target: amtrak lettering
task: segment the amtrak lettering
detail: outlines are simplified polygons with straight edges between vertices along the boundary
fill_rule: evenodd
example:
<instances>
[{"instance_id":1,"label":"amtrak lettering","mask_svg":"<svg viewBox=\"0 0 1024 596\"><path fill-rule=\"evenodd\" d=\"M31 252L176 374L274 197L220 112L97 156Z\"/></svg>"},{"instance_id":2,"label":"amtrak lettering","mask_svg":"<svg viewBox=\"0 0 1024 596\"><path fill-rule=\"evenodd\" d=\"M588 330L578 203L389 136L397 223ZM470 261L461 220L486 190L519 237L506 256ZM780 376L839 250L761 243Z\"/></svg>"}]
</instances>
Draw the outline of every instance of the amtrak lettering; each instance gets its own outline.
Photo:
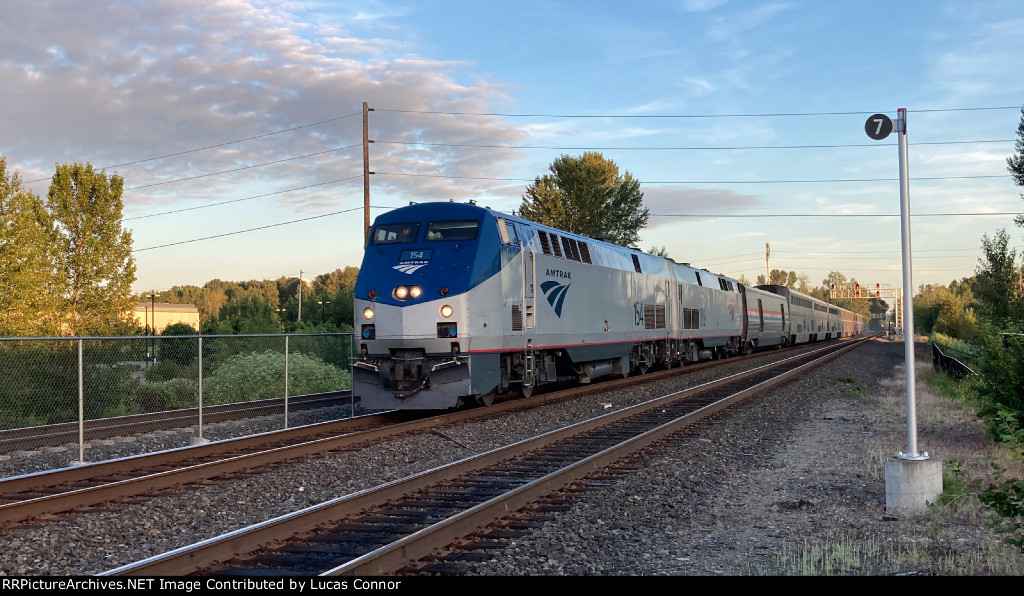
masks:
<instances>
[{"instance_id":1,"label":"amtrak lettering","mask_svg":"<svg viewBox=\"0 0 1024 596\"><path fill-rule=\"evenodd\" d=\"M564 271L555 269L546 269L545 275L549 277L554 277L567 280L571 278L571 272Z\"/></svg>"}]
</instances>

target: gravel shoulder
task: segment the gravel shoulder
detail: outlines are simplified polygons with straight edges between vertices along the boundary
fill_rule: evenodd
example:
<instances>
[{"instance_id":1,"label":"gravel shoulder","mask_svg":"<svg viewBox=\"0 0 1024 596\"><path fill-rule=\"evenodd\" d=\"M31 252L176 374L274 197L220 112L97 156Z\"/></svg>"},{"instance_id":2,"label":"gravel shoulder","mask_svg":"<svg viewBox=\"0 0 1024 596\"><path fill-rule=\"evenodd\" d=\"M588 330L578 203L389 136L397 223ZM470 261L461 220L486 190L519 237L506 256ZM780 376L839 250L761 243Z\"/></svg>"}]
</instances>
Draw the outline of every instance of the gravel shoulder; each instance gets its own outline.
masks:
<instances>
[{"instance_id":1,"label":"gravel shoulder","mask_svg":"<svg viewBox=\"0 0 1024 596\"><path fill-rule=\"evenodd\" d=\"M1024 554L1006 545L986 526L986 510L975 502L963 506L934 508L918 516L896 516L885 512L885 459L907 449L906 401L903 344L875 341L734 412L696 437L665 442L660 451L644 456L642 472L634 473L610 489L587 498L568 513L473 572L482 574L657 575L1017 575L1024 571ZM917 383L918 448L942 459L961 457L977 470L989 466L981 454L991 449L983 423L974 416L953 406L948 399L935 397ZM930 355L918 345L917 372L931 367Z\"/></svg>"},{"instance_id":2,"label":"gravel shoulder","mask_svg":"<svg viewBox=\"0 0 1024 596\"><path fill-rule=\"evenodd\" d=\"M985 511L977 506L937 509L910 519L885 513L884 459L907 447L902 344L874 340L779 390L770 391L692 436L678 436L643 456L640 467L605 489L577 499L573 507L484 561L465 568L468 575L650 575L949 574L998 575L1024 573L1024 555L1002 544L985 523ZM607 413L606 403L615 409L703 382L741 364L726 363L714 372L701 371L546 408L405 437L372 448L328 456L213 485L199 485L145 499L96 508L0 532L0 575L86 575L103 571L549 430L565 423ZM988 442L978 419L925 392L918 384L919 448L939 458L962 457L981 470ZM931 364L918 355L919 369ZM766 353L765 361L783 357Z\"/></svg>"}]
</instances>

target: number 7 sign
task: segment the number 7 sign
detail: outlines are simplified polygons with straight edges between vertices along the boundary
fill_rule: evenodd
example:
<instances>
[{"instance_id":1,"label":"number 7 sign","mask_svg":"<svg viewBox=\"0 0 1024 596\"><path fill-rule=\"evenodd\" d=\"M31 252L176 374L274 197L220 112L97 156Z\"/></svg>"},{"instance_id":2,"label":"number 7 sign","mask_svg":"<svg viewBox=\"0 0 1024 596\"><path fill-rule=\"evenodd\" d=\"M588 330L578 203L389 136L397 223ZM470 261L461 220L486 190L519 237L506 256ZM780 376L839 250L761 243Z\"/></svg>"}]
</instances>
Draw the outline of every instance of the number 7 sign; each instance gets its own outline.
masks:
<instances>
[{"instance_id":1,"label":"number 7 sign","mask_svg":"<svg viewBox=\"0 0 1024 596\"><path fill-rule=\"evenodd\" d=\"M876 140L881 140L886 138L893 130L893 124L889 117L883 114L874 114L868 118L865 124L865 131L870 138Z\"/></svg>"}]
</instances>

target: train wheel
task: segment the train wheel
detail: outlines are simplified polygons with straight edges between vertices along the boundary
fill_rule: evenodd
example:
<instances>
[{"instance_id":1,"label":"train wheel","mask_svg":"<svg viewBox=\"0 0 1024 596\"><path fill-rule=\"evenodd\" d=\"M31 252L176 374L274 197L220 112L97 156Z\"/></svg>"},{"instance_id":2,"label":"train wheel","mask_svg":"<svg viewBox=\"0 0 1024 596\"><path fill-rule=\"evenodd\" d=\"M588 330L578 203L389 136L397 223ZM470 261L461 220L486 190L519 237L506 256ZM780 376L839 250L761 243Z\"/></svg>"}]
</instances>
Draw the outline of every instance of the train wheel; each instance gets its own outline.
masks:
<instances>
[{"instance_id":1,"label":"train wheel","mask_svg":"<svg viewBox=\"0 0 1024 596\"><path fill-rule=\"evenodd\" d=\"M494 391L486 394L480 395L476 398L479 405L483 406L487 406L492 405L495 399Z\"/></svg>"},{"instance_id":2,"label":"train wheel","mask_svg":"<svg viewBox=\"0 0 1024 596\"><path fill-rule=\"evenodd\" d=\"M524 398L528 398L532 395L534 387L533 385L524 385L526 384L520 386L520 392Z\"/></svg>"}]
</instances>

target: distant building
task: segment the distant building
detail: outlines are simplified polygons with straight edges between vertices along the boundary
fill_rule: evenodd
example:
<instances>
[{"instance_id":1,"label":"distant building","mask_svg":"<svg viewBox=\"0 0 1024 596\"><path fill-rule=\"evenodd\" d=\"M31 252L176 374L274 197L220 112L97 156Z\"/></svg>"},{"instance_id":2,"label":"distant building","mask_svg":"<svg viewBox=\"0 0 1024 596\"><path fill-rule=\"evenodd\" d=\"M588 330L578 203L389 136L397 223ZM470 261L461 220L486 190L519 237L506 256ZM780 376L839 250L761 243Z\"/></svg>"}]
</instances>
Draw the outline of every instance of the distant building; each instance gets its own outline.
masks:
<instances>
[{"instance_id":1,"label":"distant building","mask_svg":"<svg viewBox=\"0 0 1024 596\"><path fill-rule=\"evenodd\" d=\"M159 334L169 325L177 323L184 323L191 326L198 331L200 324L199 311L195 305L185 304L139 302L135 308L134 313L136 320L141 327L155 330L155 334Z\"/></svg>"}]
</instances>

